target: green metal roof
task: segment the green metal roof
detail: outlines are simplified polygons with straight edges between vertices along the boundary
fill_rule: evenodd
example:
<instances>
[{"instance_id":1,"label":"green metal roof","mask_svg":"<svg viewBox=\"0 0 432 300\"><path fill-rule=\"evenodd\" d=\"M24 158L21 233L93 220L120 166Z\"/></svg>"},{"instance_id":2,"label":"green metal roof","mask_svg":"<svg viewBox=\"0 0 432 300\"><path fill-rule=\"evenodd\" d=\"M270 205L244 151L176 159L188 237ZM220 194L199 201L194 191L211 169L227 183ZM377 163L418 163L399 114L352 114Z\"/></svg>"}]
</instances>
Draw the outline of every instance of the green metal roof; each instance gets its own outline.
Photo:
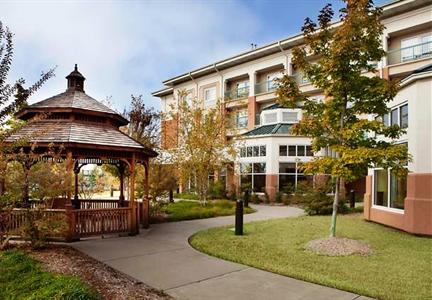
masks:
<instances>
[{"instance_id":1,"label":"green metal roof","mask_svg":"<svg viewBox=\"0 0 432 300\"><path fill-rule=\"evenodd\" d=\"M263 108L263 112L265 110L271 110L275 109L282 108L279 103L274 103L276 104L273 104L267 107Z\"/></svg>"},{"instance_id":2,"label":"green metal roof","mask_svg":"<svg viewBox=\"0 0 432 300\"><path fill-rule=\"evenodd\" d=\"M258 127L243 134L243 136L252 136L267 135L284 134L288 134L289 130L292 125L292 124L277 123L275 124L265 125Z\"/></svg>"}]
</instances>

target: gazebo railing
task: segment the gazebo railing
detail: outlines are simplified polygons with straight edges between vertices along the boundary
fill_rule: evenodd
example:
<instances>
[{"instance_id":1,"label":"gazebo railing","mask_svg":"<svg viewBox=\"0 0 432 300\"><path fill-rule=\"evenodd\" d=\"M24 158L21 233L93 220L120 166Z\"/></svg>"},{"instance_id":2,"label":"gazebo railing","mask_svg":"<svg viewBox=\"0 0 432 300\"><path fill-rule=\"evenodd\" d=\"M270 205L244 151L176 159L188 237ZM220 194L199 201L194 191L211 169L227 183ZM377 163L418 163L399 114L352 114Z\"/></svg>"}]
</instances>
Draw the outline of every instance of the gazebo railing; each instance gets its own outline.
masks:
<instances>
[{"instance_id":1,"label":"gazebo railing","mask_svg":"<svg viewBox=\"0 0 432 300\"><path fill-rule=\"evenodd\" d=\"M81 205L81 209L101 209L114 208L118 208L119 206L119 201L117 200L111 200L93 199L95 200L89 199L81 199L83 200L79 200Z\"/></svg>"},{"instance_id":2,"label":"gazebo railing","mask_svg":"<svg viewBox=\"0 0 432 300\"><path fill-rule=\"evenodd\" d=\"M68 210L68 213L71 214L71 221L69 226L71 231L70 234L73 237L84 237L98 235L117 233L127 233L131 231L131 222L132 208L126 207L122 208L90 209Z\"/></svg>"},{"instance_id":3,"label":"gazebo railing","mask_svg":"<svg viewBox=\"0 0 432 300\"><path fill-rule=\"evenodd\" d=\"M8 212L0 213L0 217L4 228L1 228L2 231L10 234L11 235L15 235L19 236L21 231L26 225L27 218L29 213L40 214L40 218L48 218L65 216L66 209L54 209L32 210L28 210L24 209L16 208Z\"/></svg>"}]
</instances>

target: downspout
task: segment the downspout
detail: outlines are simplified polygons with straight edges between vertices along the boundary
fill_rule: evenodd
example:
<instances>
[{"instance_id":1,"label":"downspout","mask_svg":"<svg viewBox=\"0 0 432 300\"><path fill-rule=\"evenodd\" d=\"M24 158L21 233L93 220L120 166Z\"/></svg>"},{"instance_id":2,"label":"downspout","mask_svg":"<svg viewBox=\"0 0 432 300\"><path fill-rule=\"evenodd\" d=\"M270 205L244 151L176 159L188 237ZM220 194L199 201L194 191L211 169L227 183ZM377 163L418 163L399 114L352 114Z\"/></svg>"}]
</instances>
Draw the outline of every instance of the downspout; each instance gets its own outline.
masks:
<instances>
[{"instance_id":1,"label":"downspout","mask_svg":"<svg viewBox=\"0 0 432 300\"><path fill-rule=\"evenodd\" d=\"M194 84L195 84L196 88L196 96L198 100L198 95L199 93L198 88L198 84L193 77L191 73L192 72L189 72L189 76Z\"/></svg>"},{"instance_id":2,"label":"downspout","mask_svg":"<svg viewBox=\"0 0 432 300\"><path fill-rule=\"evenodd\" d=\"M220 79L221 85L221 97L223 100L224 96L223 98L224 94L224 90L225 86L224 85L223 76L217 68L216 65L216 63L214 63L213 66L218 75L220 76L221 80Z\"/></svg>"},{"instance_id":3,"label":"downspout","mask_svg":"<svg viewBox=\"0 0 432 300\"><path fill-rule=\"evenodd\" d=\"M288 55L284 50L281 45L281 41L278 41L278 46L281 51L286 58L286 66L287 70L286 68L287 75L291 75L292 71L291 73L290 67L291 69L290 62Z\"/></svg>"}]
</instances>

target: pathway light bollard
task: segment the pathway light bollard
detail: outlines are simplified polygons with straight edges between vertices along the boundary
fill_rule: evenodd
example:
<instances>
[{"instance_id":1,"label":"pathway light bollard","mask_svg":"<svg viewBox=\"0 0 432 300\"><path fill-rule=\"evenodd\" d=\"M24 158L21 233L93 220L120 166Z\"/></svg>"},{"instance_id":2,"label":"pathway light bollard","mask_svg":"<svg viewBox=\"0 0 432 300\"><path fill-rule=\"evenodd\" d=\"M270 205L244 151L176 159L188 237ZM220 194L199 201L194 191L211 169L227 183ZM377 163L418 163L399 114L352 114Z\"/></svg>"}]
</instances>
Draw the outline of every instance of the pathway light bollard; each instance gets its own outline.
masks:
<instances>
[{"instance_id":1,"label":"pathway light bollard","mask_svg":"<svg viewBox=\"0 0 432 300\"><path fill-rule=\"evenodd\" d=\"M247 207L248 207L249 200L250 194L249 188L248 190L247 188L244 192L244 206Z\"/></svg>"},{"instance_id":2,"label":"pathway light bollard","mask_svg":"<svg viewBox=\"0 0 432 300\"><path fill-rule=\"evenodd\" d=\"M350 208L354 208L355 206L355 191L356 190L352 189L350 191Z\"/></svg>"},{"instance_id":3,"label":"pathway light bollard","mask_svg":"<svg viewBox=\"0 0 432 300\"><path fill-rule=\"evenodd\" d=\"M235 235L243 235L243 200L240 199L236 201L236 205L235 224Z\"/></svg>"}]
</instances>

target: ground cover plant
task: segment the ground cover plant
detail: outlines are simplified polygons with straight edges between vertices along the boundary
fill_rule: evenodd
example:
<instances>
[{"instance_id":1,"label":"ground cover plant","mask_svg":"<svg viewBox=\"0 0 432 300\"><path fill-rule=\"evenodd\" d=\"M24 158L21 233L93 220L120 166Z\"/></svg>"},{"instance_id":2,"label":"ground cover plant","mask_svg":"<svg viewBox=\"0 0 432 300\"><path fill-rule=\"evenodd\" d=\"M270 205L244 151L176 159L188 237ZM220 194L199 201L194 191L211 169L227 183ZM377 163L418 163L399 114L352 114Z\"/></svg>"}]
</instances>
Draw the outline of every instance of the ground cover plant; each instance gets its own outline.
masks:
<instances>
[{"instance_id":1,"label":"ground cover plant","mask_svg":"<svg viewBox=\"0 0 432 300\"><path fill-rule=\"evenodd\" d=\"M0 253L0 299L84 299L88 300L101 298L96 292L86 284L79 279L71 276L58 275L44 271L41 264L33 259L23 252L18 250L10 250Z\"/></svg>"},{"instance_id":2,"label":"ground cover plant","mask_svg":"<svg viewBox=\"0 0 432 300\"><path fill-rule=\"evenodd\" d=\"M235 213L236 202L227 200L212 200L207 202L205 206L196 201L181 201L173 203L168 204L162 208L162 212L167 215L166 219L169 221L176 221L198 219L209 218L213 217L222 216L234 215ZM244 207L244 213L251 213L255 211L255 210L249 207Z\"/></svg>"},{"instance_id":3,"label":"ground cover plant","mask_svg":"<svg viewBox=\"0 0 432 300\"><path fill-rule=\"evenodd\" d=\"M366 242L371 248L373 253L369 255L355 255L334 257L317 254L304 248L309 241L325 237L331 216L308 216L250 223L245 225L245 236L235 236L229 227L214 228L197 233L191 239L191 245L202 252L224 259L244 264L295 278L328 286L379 299L430 299L432 287L432 239L425 237L414 236L403 232L363 220L361 214L340 216L339 221L341 225L338 229L338 236Z\"/></svg>"}]
</instances>

